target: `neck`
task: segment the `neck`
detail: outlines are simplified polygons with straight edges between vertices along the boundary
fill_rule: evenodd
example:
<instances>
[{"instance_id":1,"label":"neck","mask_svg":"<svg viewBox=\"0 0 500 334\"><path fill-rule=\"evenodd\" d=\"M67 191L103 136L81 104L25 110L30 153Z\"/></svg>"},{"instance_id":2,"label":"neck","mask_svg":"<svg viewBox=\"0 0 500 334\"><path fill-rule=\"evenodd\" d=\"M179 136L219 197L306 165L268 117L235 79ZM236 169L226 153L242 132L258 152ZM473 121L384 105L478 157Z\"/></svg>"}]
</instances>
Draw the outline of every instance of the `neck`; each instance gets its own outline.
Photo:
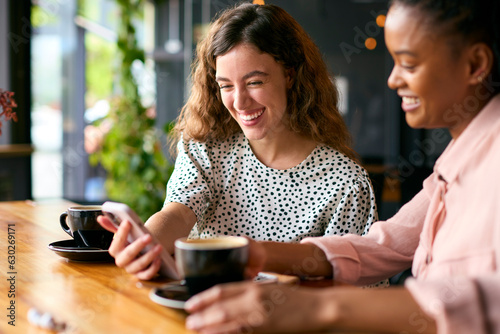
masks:
<instances>
[{"instance_id":1,"label":"neck","mask_svg":"<svg viewBox=\"0 0 500 334\"><path fill-rule=\"evenodd\" d=\"M463 132L471 122L481 111L489 102L491 98L485 100L479 101L478 106L472 110L468 110L465 112L460 113L460 121L453 126L449 127L449 131L453 139L457 139Z\"/></svg>"},{"instance_id":2,"label":"neck","mask_svg":"<svg viewBox=\"0 0 500 334\"><path fill-rule=\"evenodd\" d=\"M318 143L309 138L294 133L286 135L283 135L276 139L266 139L249 141L251 148L257 159L267 166L271 168L282 170L288 169L296 166L306 159L314 149Z\"/></svg>"}]
</instances>

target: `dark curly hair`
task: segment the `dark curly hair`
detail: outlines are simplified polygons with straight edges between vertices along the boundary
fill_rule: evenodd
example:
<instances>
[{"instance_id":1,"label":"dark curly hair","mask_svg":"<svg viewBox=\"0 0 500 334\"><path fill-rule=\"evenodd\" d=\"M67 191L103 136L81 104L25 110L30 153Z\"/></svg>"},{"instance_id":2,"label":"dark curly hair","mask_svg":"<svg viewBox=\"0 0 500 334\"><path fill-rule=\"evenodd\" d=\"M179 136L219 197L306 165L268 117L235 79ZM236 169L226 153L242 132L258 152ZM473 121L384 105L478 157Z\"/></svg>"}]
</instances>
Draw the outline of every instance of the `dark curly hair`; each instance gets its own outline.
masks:
<instances>
[{"instance_id":1,"label":"dark curly hair","mask_svg":"<svg viewBox=\"0 0 500 334\"><path fill-rule=\"evenodd\" d=\"M496 83L500 82L500 24L498 21L500 17L500 0L391 0L389 6L402 5L415 8L425 14L427 21L431 23L432 28L440 29L442 33L460 37L467 42L482 42L490 47L494 55L494 61L492 71L492 81ZM496 93L500 92L500 88L495 85Z\"/></svg>"},{"instance_id":2,"label":"dark curly hair","mask_svg":"<svg viewBox=\"0 0 500 334\"><path fill-rule=\"evenodd\" d=\"M191 93L177 120L174 130L175 138L179 139L181 132L185 139L192 139L200 141L215 140L224 140L242 130L223 104L215 78L217 57L225 54L241 43L251 44L261 51L270 55L294 75L292 88L287 92L287 110L290 121L289 125L292 130L317 142L329 145L353 159L357 157L350 146L350 135L338 108L338 93L335 85L319 50L306 32L285 10L273 5L256 5L249 3L243 3L230 8L222 12L211 25L207 35L197 46L196 57L193 63L191 75L192 81Z\"/></svg>"}]
</instances>

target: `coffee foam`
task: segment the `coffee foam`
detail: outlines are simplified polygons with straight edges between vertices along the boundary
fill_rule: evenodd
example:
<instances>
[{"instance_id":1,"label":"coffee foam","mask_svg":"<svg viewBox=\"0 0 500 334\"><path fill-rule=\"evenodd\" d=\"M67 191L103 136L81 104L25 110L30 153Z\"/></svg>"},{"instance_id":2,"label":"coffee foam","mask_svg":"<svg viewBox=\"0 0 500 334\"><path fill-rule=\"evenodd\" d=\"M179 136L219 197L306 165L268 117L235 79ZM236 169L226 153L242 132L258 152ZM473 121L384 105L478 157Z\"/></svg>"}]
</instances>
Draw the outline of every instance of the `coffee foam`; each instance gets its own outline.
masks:
<instances>
[{"instance_id":1,"label":"coffee foam","mask_svg":"<svg viewBox=\"0 0 500 334\"><path fill-rule=\"evenodd\" d=\"M70 209L68 210L77 211L91 211L102 210L102 207L100 206L73 206L68 208Z\"/></svg>"}]
</instances>

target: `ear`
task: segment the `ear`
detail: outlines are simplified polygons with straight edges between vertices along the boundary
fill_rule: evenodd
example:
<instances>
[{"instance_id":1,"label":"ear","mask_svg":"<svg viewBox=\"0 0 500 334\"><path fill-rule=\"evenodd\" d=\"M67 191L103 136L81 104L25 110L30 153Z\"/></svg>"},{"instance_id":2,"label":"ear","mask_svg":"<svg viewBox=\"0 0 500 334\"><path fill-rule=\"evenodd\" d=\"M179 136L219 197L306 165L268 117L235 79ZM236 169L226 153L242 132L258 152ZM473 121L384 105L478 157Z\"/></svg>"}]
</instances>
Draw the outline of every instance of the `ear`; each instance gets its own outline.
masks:
<instances>
[{"instance_id":1,"label":"ear","mask_svg":"<svg viewBox=\"0 0 500 334\"><path fill-rule=\"evenodd\" d=\"M492 69L494 60L494 56L492 51L490 47L484 43L476 43L472 45L469 50L469 56L470 72L469 83L473 85L479 84L488 77Z\"/></svg>"},{"instance_id":2,"label":"ear","mask_svg":"<svg viewBox=\"0 0 500 334\"><path fill-rule=\"evenodd\" d=\"M295 70L293 69L287 69L286 71L285 69L285 74L287 82L286 85L287 89L291 89L291 86L292 88L295 77Z\"/></svg>"}]
</instances>

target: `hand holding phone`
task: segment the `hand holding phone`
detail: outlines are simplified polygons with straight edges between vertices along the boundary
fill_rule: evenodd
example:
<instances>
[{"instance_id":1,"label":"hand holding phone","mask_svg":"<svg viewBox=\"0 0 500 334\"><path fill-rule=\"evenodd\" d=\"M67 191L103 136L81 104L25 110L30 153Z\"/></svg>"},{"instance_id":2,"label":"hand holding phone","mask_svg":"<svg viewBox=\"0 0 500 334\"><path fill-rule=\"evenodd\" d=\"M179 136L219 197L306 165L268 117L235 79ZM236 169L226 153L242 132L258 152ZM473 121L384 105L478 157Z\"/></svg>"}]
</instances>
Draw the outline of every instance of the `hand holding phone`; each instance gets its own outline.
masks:
<instances>
[{"instance_id":1,"label":"hand holding phone","mask_svg":"<svg viewBox=\"0 0 500 334\"><path fill-rule=\"evenodd\" d=\"M122 221L126 220L130 222L132 228L128 236L127 241L130 243L147 234L151 235L153 241L144 248L143 253L148 251L160 242L147 230L147 229L139 217L127 204L107 201L102 206L102 211L104 215L110 219L113 225L118 229ZM169 278L175 279L179 279L179 275L177 271L175 262L172 256L164 249L163 249L160 255L161 261L160 273Z\"/></svg>"}]
</instances>

